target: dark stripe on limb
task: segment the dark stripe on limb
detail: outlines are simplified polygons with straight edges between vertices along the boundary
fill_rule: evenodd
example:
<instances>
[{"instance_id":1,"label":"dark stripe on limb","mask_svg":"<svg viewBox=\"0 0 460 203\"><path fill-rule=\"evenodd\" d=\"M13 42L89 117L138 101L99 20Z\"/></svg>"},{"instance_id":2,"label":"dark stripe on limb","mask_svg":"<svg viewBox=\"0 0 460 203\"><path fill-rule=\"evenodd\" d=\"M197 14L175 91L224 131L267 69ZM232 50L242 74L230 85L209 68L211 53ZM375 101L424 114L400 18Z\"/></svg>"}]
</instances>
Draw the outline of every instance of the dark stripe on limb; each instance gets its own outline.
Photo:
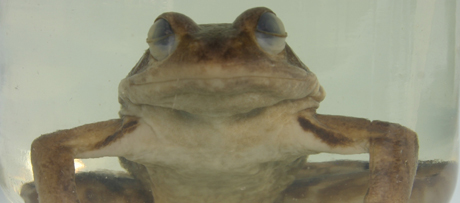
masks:
<instances>
[{"instance_id":1,"label":"dark stripe on limb","mask_svg":"<svg viewBox=\"0 0 460 203\"><path fill-rule=\"evenodd\" d=\"M117 130L116 132L109 136L104 140L100 142L99 142L95 145L95 149L97 149L103 147L104 147L117 140L121 138L125 134L127 134L133 131L137 128L138 124L138 121L136 117L136 119L130 118L124 118L123 120L124 124L122 125L121 129Z\"/></svg>"},{"instance_id":2,"label":"dark stripe on limb","mask_svg":"<svg viewBox=\"0 0 460 203\"><path fill-rule=\"evenodd\" d=\"M298 121L303 130L309 132L313 133L315 137L316 137L325 143L332 147L338 146L342 146L351 144L353 141L342 134L325 128L326 127L319 126L314 124L310 121L309 120L302 117L298 117Z\"/></svg>"}]
</instances>

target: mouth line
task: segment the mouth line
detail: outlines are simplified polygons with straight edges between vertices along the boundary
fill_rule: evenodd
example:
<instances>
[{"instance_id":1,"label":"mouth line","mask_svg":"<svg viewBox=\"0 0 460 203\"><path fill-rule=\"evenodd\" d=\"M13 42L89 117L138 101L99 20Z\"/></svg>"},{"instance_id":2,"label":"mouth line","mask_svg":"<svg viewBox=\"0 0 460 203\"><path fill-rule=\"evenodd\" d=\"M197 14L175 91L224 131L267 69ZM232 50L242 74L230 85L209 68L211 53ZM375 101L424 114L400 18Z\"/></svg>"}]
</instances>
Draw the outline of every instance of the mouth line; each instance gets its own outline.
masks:
<instances>
[{"instance_id":1,"label":"mouth line","mask_svg":"<svg viewBox=\"0 0 460 203\"><path fill-rule=\"evenodd\" d=\"M237 77L227 77L229 78L224 77L216 78L218 77L212 78L182 78L172 79L160 81L154 81L143 83L135 83L131 81L129 85L137 86L141 86L155 84L169 83L180 82L204 81L206 81L218 80L223 81L240 80L259 79L280 80L294 81L303 82L308 82L307 78L293 78L277 77L257 76L239 76Z\"/></svg>"}]
</instances>

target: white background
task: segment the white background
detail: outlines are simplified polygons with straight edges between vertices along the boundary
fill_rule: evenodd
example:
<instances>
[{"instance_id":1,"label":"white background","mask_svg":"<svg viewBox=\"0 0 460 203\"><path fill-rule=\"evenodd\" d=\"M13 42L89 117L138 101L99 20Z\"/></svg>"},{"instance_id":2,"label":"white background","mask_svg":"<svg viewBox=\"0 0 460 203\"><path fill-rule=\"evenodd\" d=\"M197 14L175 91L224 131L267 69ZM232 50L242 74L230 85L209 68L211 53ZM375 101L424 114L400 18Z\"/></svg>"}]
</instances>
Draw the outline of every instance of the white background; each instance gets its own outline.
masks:
<instances>
[{"instance_id":1,"label":"white background","mask_svg":"<svg viewBox=\"0 0 460 203\"><path fill-rule=\"evenodd\" d=\"M1 0L0 5L0 146L0 160L4 173L0 180L0 185L10 188L6 194L18 203L17 191L21 184L32 179L28 160L29 146L34 138L44 133L117 117L117 82L125 76L147 47L145 39L148 28L160 13L170 10L186 14L198 23L211 23L232 22L237 15L249 8L264 5L274 10L284 23L289 36L286 40L304 63L317 75L328 95L318 112L392 121L410 127L420 135L420 159L425 160L439 159L456 160L458 156L455 150L458 141L455 137L458 108L458 73L453 70L458 65L459 33L459 5L453 0L401 1L397 0L377 1L362 0L348 1L333 0L317 1L248 1L242 4L231 1L139 0L59 1ZM111 168L118 169L113 158L102 161L86 161L87 169ZM315 161L339 159L344 157L323 155L310 158ZM353 158L366 159L368 155L360 155Z\"/></svg>"}]
</instances>

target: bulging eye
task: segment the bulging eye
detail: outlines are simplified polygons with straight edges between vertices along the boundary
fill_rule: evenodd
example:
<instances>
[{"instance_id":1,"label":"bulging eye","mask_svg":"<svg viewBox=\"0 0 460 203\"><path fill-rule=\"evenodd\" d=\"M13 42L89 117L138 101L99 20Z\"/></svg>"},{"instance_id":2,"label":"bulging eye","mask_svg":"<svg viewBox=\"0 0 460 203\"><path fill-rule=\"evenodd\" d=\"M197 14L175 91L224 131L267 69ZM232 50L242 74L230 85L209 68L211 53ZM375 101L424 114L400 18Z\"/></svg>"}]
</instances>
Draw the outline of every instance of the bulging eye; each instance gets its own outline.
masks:
<instances>
[{"instance_id":1,"label":"bulging eye","mask_svg":"<svg viewBox=\"0 0 460 203\"><path fill-rule=\"evenodd\" d=\"M177 41L174 33L169 23L164 19L159 19L153 24L148 33L147 43L149 44L149 50L151 55L157 60L162 60L169 56L175 49L177 45Z\"/></svg>"},{"instance_id":2,"label":"bulging eye","mask_svg":"<svg viewBox=\"0 0 460 203\"><path fill-rule=\"evenodd\" d=\"M265 51L271 54L275 55L281 52L285 47L285 39L287 36L284 26L282 22L275 14L268 12L260 15L255 34L257 41L260 47Z\"/></svg>"}]
</instances>

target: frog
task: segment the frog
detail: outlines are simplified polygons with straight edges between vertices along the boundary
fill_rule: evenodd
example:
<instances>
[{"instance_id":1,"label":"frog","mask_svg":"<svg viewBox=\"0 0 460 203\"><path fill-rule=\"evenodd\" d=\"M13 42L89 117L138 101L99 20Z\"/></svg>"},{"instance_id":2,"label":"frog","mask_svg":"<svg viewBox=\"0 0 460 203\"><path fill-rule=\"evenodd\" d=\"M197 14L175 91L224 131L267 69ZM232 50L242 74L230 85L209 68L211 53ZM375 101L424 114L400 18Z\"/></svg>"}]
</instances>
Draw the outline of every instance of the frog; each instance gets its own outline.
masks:
<instances>
[{"instance_id":1,"label":"frog","mask_svg":"<svg viewBox=\"0 0 460 203\"><path fill-rule=\"evenodd\" d=\"M93 193L98 189L115 191L109 184L98 186L93 182L83 181L83 176L75 175L74 159L109 157L119 157L121 164L135 183L121 182L111 184L128 185L143 191L132 196L148 196L138 202L173 203L221 202L226 203L270 203L289 202L285 194L294 194L292 185L298 183L299 172L307 171L307 156L321 153L344 154L369 154L369 161L366 165L366 184L360 202L404 203L409 202L418 164L418 139L415 131L396 123L335 115L318 114L317 110L326 95L315 74L303 63L286 42L287 36L283 23L272 10L264 7L256 7L242 12L232 23L212 24L196 24L192 19L181 13L167 12L157 17L148 33L147 42L149 47L129 73L119 84L120 118L83 125L73 128L42 135L33 141L31 147L31 159L34 177L33 189L38 193L38 200L42 203L65 202L122 202L122 197ZM89 174L85 177L104 177L111 180L121 180L120 176L114 175ZM88 200L90 196L100 200Z\"/></svg>"}]
</instances>

